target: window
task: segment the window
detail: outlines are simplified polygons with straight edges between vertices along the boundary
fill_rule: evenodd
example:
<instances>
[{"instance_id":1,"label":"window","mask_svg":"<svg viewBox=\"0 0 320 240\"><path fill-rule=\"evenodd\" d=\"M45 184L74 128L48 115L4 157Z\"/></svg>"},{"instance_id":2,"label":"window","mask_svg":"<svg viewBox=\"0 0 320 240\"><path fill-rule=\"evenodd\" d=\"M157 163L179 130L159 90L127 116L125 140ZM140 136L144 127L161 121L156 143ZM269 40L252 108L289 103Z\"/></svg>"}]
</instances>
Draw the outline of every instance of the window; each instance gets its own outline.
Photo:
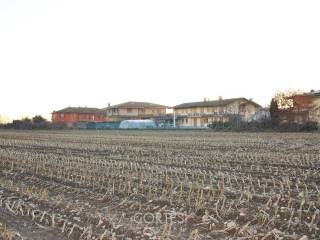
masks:
<instances>
[{"instance_id":1,"label":"window","mask_svg":"<svg viewBox=\"0 0 320 240\"><path fill-rule=\"evenodd\" d=\"M64 118L64 113L61 113L60 116L62 118Z\"/></svg>"},{"instance_id":2,"label":"window","mask_svg":"<svg viewBox=\"0 0 320 240\"><path fill-rule=\"evenodd\" d=\"M128 107L127 112L128 113L132 113L132 109L129 109Z\"/></svg>"}]
</instances>

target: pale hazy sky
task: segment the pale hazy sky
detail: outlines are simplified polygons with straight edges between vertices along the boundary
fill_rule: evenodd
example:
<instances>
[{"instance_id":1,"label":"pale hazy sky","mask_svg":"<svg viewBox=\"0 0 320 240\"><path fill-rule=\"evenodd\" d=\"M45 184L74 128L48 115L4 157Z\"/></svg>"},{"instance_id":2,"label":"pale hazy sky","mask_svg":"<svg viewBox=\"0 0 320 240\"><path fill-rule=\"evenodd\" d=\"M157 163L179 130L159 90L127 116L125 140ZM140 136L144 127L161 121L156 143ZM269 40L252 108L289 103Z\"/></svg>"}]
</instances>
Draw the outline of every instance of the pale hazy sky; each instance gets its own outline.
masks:
<instances>
[{"instance_id":1,"label":"pale hazy sky","mask_svg":"<svg viewBox=\"0 0 320 240\"><path fill-rule=\"evenodd\" d=\"M183 102L203 100L204 97L215 99L219 96L252 98L262 105L268 104L273 93L278 89L297 88L307 91L320 88L320 1L295 0L241 1L162 0L128 1L116 0L112 1L50 0L0 0L0 114L12 117L39 114L49 117L51 111L70 106L106 107L108 103L114 104L129 100L154 102L169 105L175 105Z\"/></svg>"}]
</instances>

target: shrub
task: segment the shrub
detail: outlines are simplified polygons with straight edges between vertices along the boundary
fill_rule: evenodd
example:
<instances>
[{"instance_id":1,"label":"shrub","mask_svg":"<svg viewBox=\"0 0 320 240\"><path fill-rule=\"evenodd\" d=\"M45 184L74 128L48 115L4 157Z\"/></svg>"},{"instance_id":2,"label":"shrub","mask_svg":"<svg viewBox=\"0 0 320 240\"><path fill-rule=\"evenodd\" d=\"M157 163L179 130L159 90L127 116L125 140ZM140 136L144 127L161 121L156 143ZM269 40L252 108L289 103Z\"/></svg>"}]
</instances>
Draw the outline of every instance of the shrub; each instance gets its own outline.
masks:
<instances>
[{"instance_id":1,"label":"shrub","mask_svg":"<svg viewBox=\"0 0 320 240\"><path fill-rule=\"evenodd\" d=\"M319 127L317 122L308 122L306 123L302 125L301 124L300 130L303 131L310 132L319 130Z\"/></svg>"}]
</instances>

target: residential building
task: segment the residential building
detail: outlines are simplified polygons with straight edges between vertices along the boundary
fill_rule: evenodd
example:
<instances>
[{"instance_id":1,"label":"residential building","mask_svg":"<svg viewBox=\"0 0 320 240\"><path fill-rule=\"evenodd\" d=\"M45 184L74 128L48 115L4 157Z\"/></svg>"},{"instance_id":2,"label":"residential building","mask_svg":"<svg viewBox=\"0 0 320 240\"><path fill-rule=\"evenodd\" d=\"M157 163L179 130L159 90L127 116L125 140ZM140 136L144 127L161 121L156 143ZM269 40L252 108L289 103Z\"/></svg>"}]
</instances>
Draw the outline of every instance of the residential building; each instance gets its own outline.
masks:
<instances>
[{"instance_id":1,"label":"residential building","mask_svg":"<svg viewBox=\"0 0 320 240\"><path fill-rule=\"evenodd\" d=\"M127 102L111 106L107 106L109 107L103 109L103 111L105 111L107 117L114 121L130 120L141 119L150 119L161 116L165 115L166 113L167 106L152 103L146 102L139 102L129 101L131 102Z\"/></svg>"},{"instance_id":2,"label":"residential building","mask_svg":"<svg viewBox=\"0 0 320 240\"><path fill-rule=\"evenodd\" d=\"M104 112L97 108L77 107L68 107L61 110L52 112L52 122L55 123L64 123L70 125L80 122L101 122L106 120L106 118Z\"/></svg>"},{"instance_id":3,"label":"residential building","mask_svg":"<svg viewBox=\"0 0 320 240\"><path fill-rule=\"evenodd\" d=\"M173 107L176 120L176 125L182 127L206 127L208 124L216 122L226 122L230 121L236 117L238 117L243 121L249 121L255 113L261 106L251 100L245 98L241 98L223 99L220 96L219 100L212 101L206 100L200 102L196 102L184 103Z\"/></svg>"},{"instance_id":4,"label":"residential building","mask_svg":"<svg viewBox=\"0 0 320 240\"><path fill-rule=\"evenodd\" d=\"M301 94L297 94L287 98L292 101L292 107L287 109L278 109L274 115L275 119L281 122L295 123L302 124L309 122L317 122L320 126L320 91L309 91L311 92Z\"/></svg>"}]
</instances>

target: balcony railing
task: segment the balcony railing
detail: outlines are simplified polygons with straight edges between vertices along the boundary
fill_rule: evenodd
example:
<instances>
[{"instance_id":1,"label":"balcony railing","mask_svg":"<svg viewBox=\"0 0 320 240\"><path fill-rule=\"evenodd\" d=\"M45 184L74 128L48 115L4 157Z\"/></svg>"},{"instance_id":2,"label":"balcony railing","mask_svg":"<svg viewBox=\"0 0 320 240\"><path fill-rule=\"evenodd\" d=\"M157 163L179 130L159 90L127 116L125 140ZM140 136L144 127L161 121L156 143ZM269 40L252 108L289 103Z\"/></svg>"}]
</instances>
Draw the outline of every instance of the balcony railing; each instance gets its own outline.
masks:
<instances>
[{"instance_id":1,"label":"balcony railing","mask_svg":"<svg viewBox=\"0 0 320 240\"><path fill-rule=\"evenodd\" d=\"M126 113L122 114L118 113L107 113L107 116L110 117L115 116L119 117L126 116L137 116L146 117L151 116L149 117L158 116L166 116L166 113L143 113L139 112L141 113Z\"/></svg>"},{"instance_id":2,"label":"balcony railing","mask_svg":"<svg viewBox=\"0 0 320 240\"><path fill-rule=\"evenodd\" d=\"M186 117L194 117L211 116L222 116L239 115L244 115L244 113L240 113L226 112L208 112L202 113L196 112L198 113L178 113L174 114L177 116Z\"/></svg>"}]
</instances>

